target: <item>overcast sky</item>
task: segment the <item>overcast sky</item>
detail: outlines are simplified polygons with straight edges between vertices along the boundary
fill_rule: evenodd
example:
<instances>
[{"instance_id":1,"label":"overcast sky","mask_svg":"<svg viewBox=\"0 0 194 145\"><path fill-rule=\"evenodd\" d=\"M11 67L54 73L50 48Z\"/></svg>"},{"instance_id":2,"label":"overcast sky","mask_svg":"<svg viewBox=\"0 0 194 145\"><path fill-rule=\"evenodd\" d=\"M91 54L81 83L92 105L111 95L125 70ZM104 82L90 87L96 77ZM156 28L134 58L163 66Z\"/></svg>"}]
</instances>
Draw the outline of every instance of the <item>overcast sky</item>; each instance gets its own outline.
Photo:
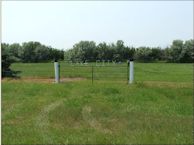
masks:
<instances>
[{"instance_id":1,"label":"overcast sky","mask_svg":"<svg viewBox=\"0 0 194 145\"><path fill-rule=\"evenodd\" d=\"M104 41L110 43L119 40L123 40L126 45L138 47L141 46L152 46L150 47L158 46L165 47L171 44L174 39L180 39L184 40L193 39L193 1L135 1L72 1L74 2L66 1L40 1L42 2L34 1L2 1L2 41L8 43L13 43L15 42L20 43L28 41L38 41L46 45L61 49L71 48L74 44L82 40L92 40L98 43Z\"/></svg>"}]
</instances>

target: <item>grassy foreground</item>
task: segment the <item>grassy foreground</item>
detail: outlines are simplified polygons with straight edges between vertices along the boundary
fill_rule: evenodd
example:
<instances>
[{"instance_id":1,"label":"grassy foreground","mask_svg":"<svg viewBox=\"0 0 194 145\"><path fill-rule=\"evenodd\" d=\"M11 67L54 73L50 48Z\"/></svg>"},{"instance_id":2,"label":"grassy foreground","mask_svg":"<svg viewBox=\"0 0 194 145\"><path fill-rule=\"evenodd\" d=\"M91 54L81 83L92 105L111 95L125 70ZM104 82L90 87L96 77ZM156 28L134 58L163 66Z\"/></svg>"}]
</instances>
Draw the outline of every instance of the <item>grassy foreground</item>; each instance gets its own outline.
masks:
<instances>
[{"instance_id":1,"label":"grassy foreground","mask_svg":"<svg viewBox=\"0 0 194 145\"><path fill-rule=\"evenodd\" d=\"M99 79L92 85L90 80L69 81L58 84L47 82L23 81L26 79L16 80L6 79L2 81L2 143L5 144L92 144L143 144L192 144L192 118L193 111L192 104L193 100L192 95L192 64L142 64L140 63L135 65L135 74L136 82L132 85L126 85L125 80L121 81ZM22 74L24 78L33 76L27 68L30 68L34 72L33 64L16 64L12 66L15 68L28 70L28 75ZM40 69L47 70L49 65L38 64ZM43 71L48 75L47 71Z\"/></svg>"}]
</instances>

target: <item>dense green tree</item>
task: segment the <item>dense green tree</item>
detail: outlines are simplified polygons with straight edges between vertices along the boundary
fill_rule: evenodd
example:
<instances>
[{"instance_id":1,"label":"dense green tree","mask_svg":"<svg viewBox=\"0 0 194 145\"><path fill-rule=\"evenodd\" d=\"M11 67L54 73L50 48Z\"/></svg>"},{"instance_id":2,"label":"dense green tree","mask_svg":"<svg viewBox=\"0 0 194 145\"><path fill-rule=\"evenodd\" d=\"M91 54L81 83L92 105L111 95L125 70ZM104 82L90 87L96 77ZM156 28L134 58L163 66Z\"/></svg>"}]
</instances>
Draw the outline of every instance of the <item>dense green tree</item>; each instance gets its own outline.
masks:
<instances>
[{"instance_id":1,"label":"dense green tree","mask_svg":"<svg viewBox=\"0 0 194 145\"><path fill-rule=\"evenodd\" d=\"M55 48L50 48L49 51L49 58L46 60L64 60L64 51L63 50L53 49Z\"/></svg>"},{"instance_id":2,"label":"dense green tree","mask_svg":"<svg viewBox=\"0 0 194 145\"><path fill-rule=\"evenodd\" d=\"M74 60L84 61L88 60L90 61L94 60L93 61L96 59L95 56L96 43L93 41L80 41L80 42L75 44L73 47L73 51L71 51L72 56L71 59L71 60L76 61Z\"/></svg>"},{"instance_id":3,"label":"dense green tree","mask_svg":"<svg viewBox=\"0 0 194 145\"><path fill-rule=\"evenodd\" d=\"M124 45L124 42L122 40L118 40L116 43L116 54L113 56L116 56L118 62L119 61L123 61L124 57L125 49L126 49Z\"/></svg>"},{"instance_id":4,"label":"dense green tree","mask_svg":"<svg viewBox=\"0 0 194 145\"><path fill-rule=\"evenodd\" d=\"M128 47L124 47L126 48L123 50L122 58L123 56L122 61L127 60L134 57L135 52L135 48L131 47L133 48Z\"/></svg>"},{"instance_id":5,"label":"dense green tree","mask_svg":"<svg viewBox=\"0 0 194 145\"><path fill-rule=\"evenodd\" d=\"M189 41L185 41L183 48L179 56L179 61L181 62L185 62L183 63L189 62L187 63L193 62L194 58L193 59L194 55L194 40L187 40Z\"/></svg>"},{"instance_id":6,"label":"dense green tree","mask_svg":"<svg viewBox=\"0 0 194 145\"><path fill-rule=\"evenodd\" d=\"M64 51L62 50L55 49L51 47L46 47L48 46L43 45L39 42L31 42L33 41L29 42L23 43L22 47L22 51L21 60L24 62L45 62L51 60L60 60L64 59Z\"/></svg>"},{"instance_id":7,"label":"dense green tree","mask_svg":"<svg viewBox=\"0 0 194 145\"><path fill-rule=\"evenodd\" d=\"M11 64L16 61L15 57L14 57L8 48L9 48L9 44L3 43L1 45L1 67L2 77L6 77L15 76L15 72L10 69Z\"/></svg>"},{"instance_id":8,"label":"dense green tree","mask_svg":"<svg viewBox=\"0 0 194 145\"><path fill-rule=\"evenodd\" d=\"M96 59L99 60L108 60L109 58L109 54L110 56L109 51L109 47L104 41L103 43L99 43L96 49L97 55Z\"/></svg>"},{"instance_id":9,"label":"dense green tree","mask_svg":"<svg viewBox=\"0 0 194 145\"><path fill-rule=\"evenodd\" d=\"M189 40L184 42L181 40L174 40L172 44L169 48L167 48L164 50L165 54L165 59L169 62L182 62L180 63L187 62L193 62L193 58L191 57L193 57L194 47L194 40Z\"/></svg>"},{"instance_id":10,"label":"dense green tree","mask_svg":"<svg viewBox=\"0 0 194 145\"><path fill-rule=\"evenodd\" d=\"M22 55L22 48L19 43L14 43L8 46L10 47L6 48L9 49L10 55L11 55L16 58L15 59L15 60L20 61L20 59Z\"/></svg>"},{"instance_id":11,"label":"dense green tree","mask_svg":"<svg viewBox=\"0 0 194 145\"><path fill-rule=\"evenodd\" d=\"M41 62L50 60L49 59L49 50L46 46L42 45L38 45L34 51L35 55L34 61L37 62Z\"/></svg>"},{"instance_id":12,"label":"dense green tree","mask_svg":"<svg viewBox=\"0 0 194 145\"><path fill-rule=\"evenodd\" d=\"M152 57L151 56L152 50L150 48L146 47L139 47L138 49L137 47L135 54L135 58L137 61L146 62L152 61Z\"/></svg>"},{"instance_id":13,"label":"dense green tree","mask_svg":"<svg viewBox=\"0 0 194 145\"><path fill-rule=\"evenodd\" d=\"M22 52L22 61L25 62L37 62L36 50L38 46L39 47L42 45L38 42L33 42L31 41L29 42L26 43L26 42L22 44L23 51Z\"/></svg>"},{"instance_id":14,"label":"dense green tree","mask_svg":"<svg viewBox=\"0 0 194 145\"><path fill-rule=\"evenodd\" d=\"M164 58L161 56L164 56L164 52L160 49L162 48L152 48L149 56L152 57L149 59L153 60L157 60L155 61L161 60Z\"/></svg>"},{"instance_id":15,"label":"dense green tree","mask_svg":"<svg viewBox=\"0 0 194 145\"><path fill-rule=\"evenodd\" d=\"M174 40L171 46L171 50L170 53L172 60L170 61L175 62L180 62L180 55L182 51L183 47L183 41L181 40Z\"/></svg>"}]
</instances>

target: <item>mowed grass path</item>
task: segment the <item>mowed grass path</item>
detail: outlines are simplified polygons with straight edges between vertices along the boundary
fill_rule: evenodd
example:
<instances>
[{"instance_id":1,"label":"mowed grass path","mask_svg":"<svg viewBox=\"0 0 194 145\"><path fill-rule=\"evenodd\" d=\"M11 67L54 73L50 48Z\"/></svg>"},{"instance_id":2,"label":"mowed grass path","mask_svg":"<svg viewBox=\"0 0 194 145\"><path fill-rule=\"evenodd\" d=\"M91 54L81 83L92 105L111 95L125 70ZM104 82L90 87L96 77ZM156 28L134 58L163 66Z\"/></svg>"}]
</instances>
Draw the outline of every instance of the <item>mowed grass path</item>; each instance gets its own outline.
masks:
<instances>
[{"instance_id":1,"label":"mowed grass path","mask_svg":"<svg viewBox=\"0 0 194 145\"><path fill-rule=\"evenodd\" d=\"M100 79L92 84L90 79L82 80L71 82L64 82L60 84L38 82L7 80L2 80L2 143L5 144L88 144L162 144L192 144L192 117L193 111L192 104L193 100L192 95L192 64L171 64L155 63L151 64L135 63L135 83L132 85L127 85L125 80L117 81L113 78L108 80L104 79ZM19 70L29 70L27 75L21 73L22 77L39 77L32 72L41 70L54 69L50 64L16 64L12 67ZM48 71L43 72L52 78ZM72 72L71 77L77 73ZM30 76L30 69L32 74Z\"/></svg>"}]
</instances>

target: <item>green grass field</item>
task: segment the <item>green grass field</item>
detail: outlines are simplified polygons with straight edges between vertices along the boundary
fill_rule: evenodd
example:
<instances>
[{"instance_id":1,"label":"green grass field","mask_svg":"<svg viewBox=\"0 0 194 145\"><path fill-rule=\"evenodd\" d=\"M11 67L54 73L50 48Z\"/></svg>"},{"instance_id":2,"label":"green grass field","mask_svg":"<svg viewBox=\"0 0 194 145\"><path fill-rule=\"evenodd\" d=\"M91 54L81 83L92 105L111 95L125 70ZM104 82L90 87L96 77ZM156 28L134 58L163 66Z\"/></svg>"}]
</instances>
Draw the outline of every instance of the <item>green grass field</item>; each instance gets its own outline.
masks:
<instances>
[{"instance_id":1,"label":"green grass field","mask_svg":"<svg viewBox=\"0 0 194 145\"><path fill-rule=\"evenodd\" d=\"M53 80L54 75L53 64L49 63L25 64L17 63L12 65L13 70L22 70L20 74L21 78L16 80L10 79L6 79L2 80L2 143L5 144L192 144L193 118L193 102L192 93L193 87L192 81L193 71L192 64L149 63L135 63L135 82L131 85L127 85L127 73L126 64L116 65L113 67L94 67L94 84L91 83L91 67L80 67L82 66L73 67L61 62L61 76L63 79L68 77L85 78L65 81L57 85L51 81L42 81L41 78Z\"/></svg>"}]
</instances>

